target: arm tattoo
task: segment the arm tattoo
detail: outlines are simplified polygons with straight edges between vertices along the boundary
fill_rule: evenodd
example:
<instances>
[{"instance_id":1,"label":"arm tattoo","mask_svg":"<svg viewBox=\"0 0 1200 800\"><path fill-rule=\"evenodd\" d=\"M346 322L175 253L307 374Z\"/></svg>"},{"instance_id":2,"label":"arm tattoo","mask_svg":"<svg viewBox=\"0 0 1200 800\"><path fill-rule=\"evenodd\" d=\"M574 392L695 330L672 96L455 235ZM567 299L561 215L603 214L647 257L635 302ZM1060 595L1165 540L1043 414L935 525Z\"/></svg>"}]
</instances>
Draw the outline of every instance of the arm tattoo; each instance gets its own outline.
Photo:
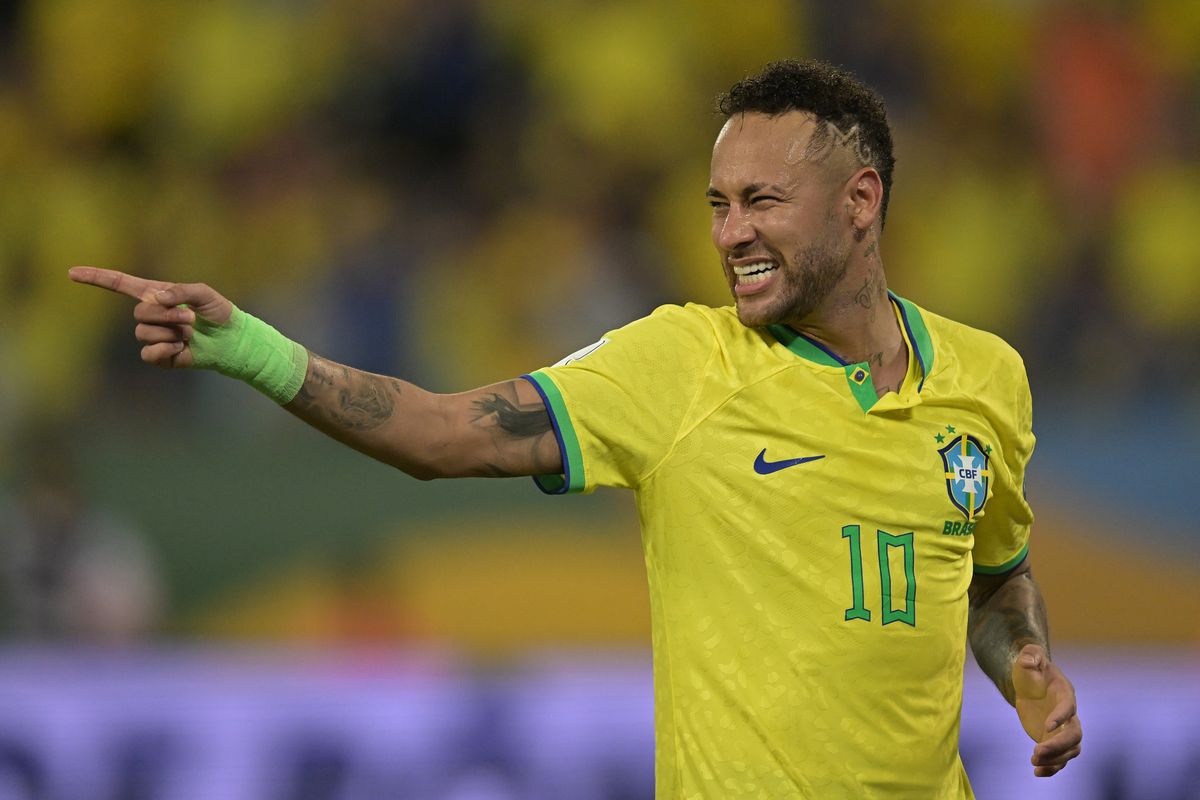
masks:
<instances>
[{"instance_id":1,"label":"arm tattoo","mask_svg":"<svg viewBox=\"0 0 1200 800\"><path fill-rule=\"evenodd\" d=\"M298 408L306 410L345 430L367 431L379 427L392 418L396 397L401 394L400 382L386 377L357 371L313 356L312 364L308 377L294 401Z\"/></svg>"},{"instance_id":2,"label":"arm tattoo","mask_svg":"<svg viewBox=\"0 0 1200 800\"><path fill-rule=\"evenodd\" d=\"M310 354L308 372L300 391L286 407L290 412L337 440L420 479L475 476L504 477L546 474L562 469L560 451L553 431L550 414L540 401L524 402L514 380L485 391L447 395L431 393L397 379L355 370Z\"/></svg>"},{"instance_id":3,"label":"arm tattoo","mask_svg":"<svg viewBox=\"0 0 1200 800\"><path fill-rule=\"evenodd\" d=\"M517 438L527 438L541 435L552 429L549 413L541 403L519 407L497 393L491 394L472 403L478 415L471 421L476 422L494 414L497 425L506 432Z\"/></svg>"},{"instance_id":4,"label":"arm tattoo","mask_svg":"<svg viewBox=\"0 0 1200 800\"><path fill-rule=\"evenodd\" d=\"M1024 645L1032 643L1041 645L1050 656L1046 610L1041 593L1028 570L1006 579L991 595L980 597L972 596L968 620L968 635L975 658L983 672L988 675L1011 705L1015 701L1011 673L1013 661Z\"/></svg>"}]
</instances>

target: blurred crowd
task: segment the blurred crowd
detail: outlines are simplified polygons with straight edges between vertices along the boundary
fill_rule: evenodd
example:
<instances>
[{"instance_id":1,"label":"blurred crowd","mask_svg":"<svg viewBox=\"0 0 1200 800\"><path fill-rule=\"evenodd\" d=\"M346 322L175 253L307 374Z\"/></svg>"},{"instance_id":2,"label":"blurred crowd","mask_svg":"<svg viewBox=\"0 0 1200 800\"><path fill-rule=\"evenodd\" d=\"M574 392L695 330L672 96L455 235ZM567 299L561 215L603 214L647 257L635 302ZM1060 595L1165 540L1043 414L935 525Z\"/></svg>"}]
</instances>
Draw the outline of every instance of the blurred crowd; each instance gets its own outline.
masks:
<instances>
[{"instance_id":1,"label":"blurred crowd","mask_svg":"<svg viewBox=\"0 0 1200 800\"><path fill-rule=\"evenodd\" d=\"M155 632L162 613L163 589L156 559L142 532L135 525L96 505L83 488L70 444L43 430L24 436L20 450L23 468L11 491L0 497L0 632L42 644L80 643L101 647L120 647L138 642Z\"/></svg>"},{"instance_id":2,"label":"blurred crowd","mask_svg":"<svg viewBox=\"0 0 1200 800\"><path fill-rule=\"evenodd\" d=\"M132 368L122 305L67 284L62 271L74 262L116 266L166 279L209 281L246 305L268 307L285 320L310 321L292 334L366 368L401 372L457 387L534 368L663 302L728 300L709 242L704 188L715 117L711 98L732 81L774 57L818 56L849 66L883 92L897 132L896 202L884 246L893 286L933 309L1000 332L1020 344L1045 380L1122 391L1134 377L1158 376L1195 352L1200 332L1200 231L1193 222L1200 210L1200 10L1189 0L1106 3L1038 2L910 3L758 2L736 10L717 2L410 2L387 0L155 2L148 0L29 0L5 3L0 25L0 271L5 375L0 402L9 427L33 414L73 411L114 372ZM453 356L430 365L422 354L435 345Z\"/></svg>"},{"instance_id":3,"label":"blurred crowd","mask_svg":"<svg viewBox=\"0 0 1200 800\"><path fill-rule=\"evenodd\" d=\"M1038 388L1137 407L1155 386L1196 404L1200 283L1200 5L1190 0L1099 2L758 0L738 6L707 0L515 0L511 2L376 0L12 0L0 4L0 367L0 479L19 504L24 470L10 455L21 432L103 406L111 413L139 414L143 382L124 302L68 283L64 271L72 264L111 266L162 279L208 282L319 352L369 370L398 374L444 391L505 379L542 366L666 302L727 303L728 293L710 243L705 191L711 140L722 122L712 109L714 95L772 58L819 57L847 66L882 92L896 131L898 166L883 253L892 288L932 310L998 332L1022 349Z\"/></svg>"}]
</instances>

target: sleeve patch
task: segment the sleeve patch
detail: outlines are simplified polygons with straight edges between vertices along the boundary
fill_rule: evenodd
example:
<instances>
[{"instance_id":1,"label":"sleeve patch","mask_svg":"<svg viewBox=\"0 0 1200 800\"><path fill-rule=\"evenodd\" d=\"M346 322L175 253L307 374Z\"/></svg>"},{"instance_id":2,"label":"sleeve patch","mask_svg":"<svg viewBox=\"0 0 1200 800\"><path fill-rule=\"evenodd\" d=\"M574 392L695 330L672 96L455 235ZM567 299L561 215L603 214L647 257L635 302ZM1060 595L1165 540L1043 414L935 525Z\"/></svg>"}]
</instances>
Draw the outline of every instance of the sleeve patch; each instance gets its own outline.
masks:
<instances>
[{"instance_id":1,"label":"sleeve patch","mask_svg":"<svg viewBox=\"0 0 1200 800\"><path fill-rule=\"evenodd\" d=\"M609 339L605 337L564 357L564 358L552 365L554 367L561 367L584 358L597 350L609 342Z\"/></svg>"}]
</instances>

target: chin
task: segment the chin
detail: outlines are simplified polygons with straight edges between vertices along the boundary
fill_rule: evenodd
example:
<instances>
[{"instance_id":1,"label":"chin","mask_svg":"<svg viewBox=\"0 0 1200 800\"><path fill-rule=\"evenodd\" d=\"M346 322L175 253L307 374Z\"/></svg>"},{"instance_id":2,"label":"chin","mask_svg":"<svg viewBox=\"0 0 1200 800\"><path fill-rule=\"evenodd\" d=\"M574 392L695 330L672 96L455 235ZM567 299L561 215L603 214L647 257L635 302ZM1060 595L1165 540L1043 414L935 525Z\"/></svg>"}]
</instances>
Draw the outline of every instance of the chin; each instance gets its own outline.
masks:
<instances>
[{"instance_id":1,"label":"chin","mask_svg":"<svg viewBox=\"0 0 1200 800\"><path fill-rule=\"evenodd\" d=\"M735 299L735 306L739 321L747 327L764 327L782 322L785 316L776 312L776 310L769 307L758 306L752 303L748 304Z\"/></svg>"}]
</instances>

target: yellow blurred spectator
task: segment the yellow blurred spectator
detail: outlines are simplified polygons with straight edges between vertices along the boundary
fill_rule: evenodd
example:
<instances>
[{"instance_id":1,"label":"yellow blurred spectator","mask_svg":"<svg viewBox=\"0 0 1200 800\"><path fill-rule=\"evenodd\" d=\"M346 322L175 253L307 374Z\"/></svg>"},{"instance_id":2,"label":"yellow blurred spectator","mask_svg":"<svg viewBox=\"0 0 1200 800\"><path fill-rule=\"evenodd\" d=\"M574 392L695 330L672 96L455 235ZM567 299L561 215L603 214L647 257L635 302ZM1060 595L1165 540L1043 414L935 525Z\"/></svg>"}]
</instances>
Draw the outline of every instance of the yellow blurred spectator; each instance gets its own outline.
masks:
<instances>
[{"instance_id":1,"label":"yellow blurred spectator","mask_svg":"<svg viewBox=\"0 0 1200 800\"><path fill-rule=\"evenodd\" d=\"M1196 310L1200 305L1200 187L1200 168L1191 163L1163 162L1135 177L1118 202L1112 233L1112 291L1147 329L1163 334L1200 333L1200 318Z\"/></svg>"},{"instance_id":2,"label":"yellow blurred spectator","mask_svg":"<svg viewBox=\"0 0 1200 800\"><path fill-rule=\"evenodd\" d=\"M1028 321L1031 303L1052 283L1047 267L1063 249L1056 235L1057 225L1047 193L1037 173L1020 163L1009 163L1006 153L976 149L970 159L948 155L967 151L963 142L942 149L930 134L918 134L897 149L905 155L898 161L896 194L905 198L889 216L882 243L884 258L892 267L893 289L902 295L920 298L925 307L989 331L1011 335Z\"/></svg>"},{"instance_id":3,"label":"yellow blurred spectator","mask_svg":"<svg viewBox=\"0 0 1200 800\"><path fill-rule=\"evenodd\" d=\"M696 108L707 108L718 86L732 74L747 72L772 59L794 56L805 34L800 7L782 0L764 0L733 9L716 1L643 3L632 0L604 3L529 0L525 2L484 4L482 12L493 31L526 56L536 94L544 101L544 115L561 119L593 147L642 166L672 163L690 143L710 140L710 130L695 127Z\"/></svg>"}]
</instances>

